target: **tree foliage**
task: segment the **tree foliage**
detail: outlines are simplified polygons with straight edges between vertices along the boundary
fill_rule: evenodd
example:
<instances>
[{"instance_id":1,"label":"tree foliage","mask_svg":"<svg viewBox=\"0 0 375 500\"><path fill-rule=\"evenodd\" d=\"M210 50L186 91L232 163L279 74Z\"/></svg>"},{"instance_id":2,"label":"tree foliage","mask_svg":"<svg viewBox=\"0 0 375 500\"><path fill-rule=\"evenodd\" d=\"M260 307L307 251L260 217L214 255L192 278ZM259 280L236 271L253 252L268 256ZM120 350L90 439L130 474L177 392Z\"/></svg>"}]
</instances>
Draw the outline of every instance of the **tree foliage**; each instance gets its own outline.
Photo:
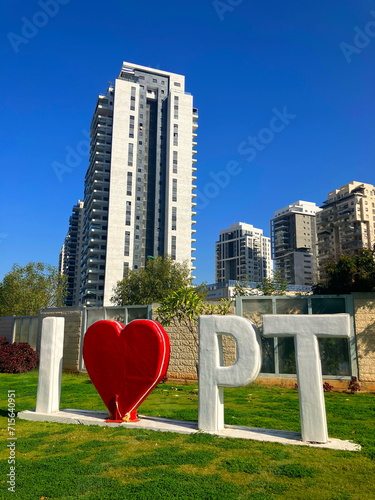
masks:
<instances>
[{"instance_id":1,"label":"tree foliage","mask_svg":"<svg viewBox=\"0 0 375 500\"><path fill-rule=\"evenodd\" d=\"M168 294L185 286L188 286L191 282L190 271L187 264L178 263L168 256L161 256L148 259L145 267L138 270L132 270L128 269L123 279L117 283L110 301L115 305L141 305L161 302Z\"/></svg>"},{"instance_id":2,"label":"tree foliage","mask_svg":"<svg viewBox=\"0 0 375 500\"><path fill-rule=\"evenodd\" d=\"M314 294L349 294L353 292L375 292L375 249L363 248L353 254L345 255L341 255L338 260L329 262L326 267L327 278L324 283L319 283L313 287Z\"/></svg>"},{"instance_id":3,"label":"tree foliage","mask_svg":"<svg viewBox=\"0 0 375 500\"><path fill-rule=\"evenodd\" d=\"M164 326L168 326L172 324L180 326L185 326L191 329L191 325L196 326L199 315L212 314L229 314L231 307L231 302L223 298L220 302L214 304L205 302L204 297L199 289L198 290L192 287L185 287L171 293L164 299L156 310L158 321Z\"/></svg>"},{"instance_id":4,"label":"tree foliage","mask_svg":"<svg viewBox=\"0 0 375 500\"><path fill-rule=\"evenodd\" d=\"M275 272L272 277L268 278L263 278L261 283L257 284L255 288L250 285L250 280L247 278L240 282L236 282L234 289L234 297L242 296L263 295L285 295L287 288L287 283L283 281L279 272Z\"/></svg>"},{"instance_id":5,"label":"tree foliage","mask_svg":"<svg viewBox=\"0 0 375 500\"><path fill-rule=\"evenodd\" d=\"M0 285L0 316L9 316L34 315L39 313L40 309L50 307L62 307L66 296L67 284L67 278L59 273L57 267L42 263L34 262L30 262L24 266L14 264L11 271L6 275Z\"/></svg>"},{"instance_id":6,"label":"tree foliage","mask_svg":"<svg viewBox=\"0 0 375 500\"><path fill-rule=\"evenodd\" d=\"M196 336L196 331L199 315L225 314L231 313L231 302L225 299L215 304L204 302L204 296L201 289L196 289L192 287L184 287L169 294L164 299L156 310L157 320L164 326L168 326L185 327L195 340L196 344L199 342Z\"/></svg>"}]
</instances>

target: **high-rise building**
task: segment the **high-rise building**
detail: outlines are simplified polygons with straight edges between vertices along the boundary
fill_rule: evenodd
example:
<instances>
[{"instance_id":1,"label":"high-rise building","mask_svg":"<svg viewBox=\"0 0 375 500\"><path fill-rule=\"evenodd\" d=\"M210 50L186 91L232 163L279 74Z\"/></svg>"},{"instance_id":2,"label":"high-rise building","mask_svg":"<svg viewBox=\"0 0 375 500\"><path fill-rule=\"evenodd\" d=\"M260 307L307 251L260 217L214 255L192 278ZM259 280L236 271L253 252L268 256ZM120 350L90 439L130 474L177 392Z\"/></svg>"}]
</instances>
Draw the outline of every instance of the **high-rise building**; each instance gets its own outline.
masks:
<instances>
[{"instance_id":1,"label":"high-rise building","mask_svg":"<svg viewBox=\"0 0 375 500\"><path fill-rule=\"evenodd\" d=\"M322 210L317 217L318 247L319 277L324 280L325 276L325 265L331 260L336 260L343 254L350 254L361 248L372 248L375 243L375 187L369 184L353 181L329 193L327 199L322 206Z\"/></svg>"},{"instance_id":2,"label":"high-rise building","mask_svg":"<svg viewBox=\"0 0 375 500\"><path fill-rule=\"evenodd\" d=\"M65 274L67 278L68 285L67 290L67 296L65 302L65 306L78 306L80 298L80 283L81 269L80 265L82 244L82 233L84 205L83 201L79 200L77 204L73 206L72 213L69 219L69 228L60 255L59 263L60 273Z\"/></svg>"},{"instance_id":3,"label":"high-rise building","mask_svg":"<svg viewBox=\"0 0 375 500\"><path fill-rule=\"evenodd\" d=\"M263 235L263 230L255 228L253 225L240 222L231 225L228 229L220 231L219 241L216 242L216 282L224 282L230 280L243 280L247 279L252 282L261 282L263 279L271 276L272 268L270 238Z\"/></svg>"},{"instance_id":4,"label":"high-rise building","mask_svg":"<svg viewBox=\"0 0 375 500\"><path fill-rule=\"evenodd\" d=\"M198 115L191 95L185 91L185 78L181 75L124 62L119 75L114 84L110 84L106 93L99 96L91 124L91 142L89 166L85 177L84 214L81 288L81 303L87 305L110 305L110 299L117 282L122 279L127 269L139 269L145 266L146 259L167 254L179 262L186 262L193 269L192 261L193 225L194 205L195 141Z\"/></svg>"},{"instance_id":5,"label":"high-rise building","mask_svg":"<svg viewBox=\"0 0 375 500\"><path fill-rule=\"evenodd\" d=\"M312 285L316 280L316 215L321 209L314 203L299 200L275 212L274 217L271 222L272 257L275 263L275 271L279 273L281 279L287 283L298 285Z\"/></svg>"}]
</instances>

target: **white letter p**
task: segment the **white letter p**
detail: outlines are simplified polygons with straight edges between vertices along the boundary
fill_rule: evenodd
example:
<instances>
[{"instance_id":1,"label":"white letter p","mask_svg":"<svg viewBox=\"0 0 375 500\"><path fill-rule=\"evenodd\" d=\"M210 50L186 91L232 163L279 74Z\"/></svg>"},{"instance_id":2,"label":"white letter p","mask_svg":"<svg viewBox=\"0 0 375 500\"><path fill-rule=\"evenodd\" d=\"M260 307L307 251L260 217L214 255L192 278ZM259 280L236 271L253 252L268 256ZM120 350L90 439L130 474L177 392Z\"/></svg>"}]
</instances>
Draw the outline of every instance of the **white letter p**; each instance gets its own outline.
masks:
<instances>
[{"instance_id":1,"label":"white letter p","mask_svg":"<svg viewBox=\"0 0 375 500\"><path fill-rule=\"evenodd\" d=\"M261 365L261 352L259 336L256 326L247 319L237 316L208 315L199 317L199 406L198 427L200 431L216 432L224 428L224 410L223 387L238 387L252 383L258 376ZM236 363L231 366L222 366L222 335L232 336L236 341Z\"/></svg>"}]
</instances>

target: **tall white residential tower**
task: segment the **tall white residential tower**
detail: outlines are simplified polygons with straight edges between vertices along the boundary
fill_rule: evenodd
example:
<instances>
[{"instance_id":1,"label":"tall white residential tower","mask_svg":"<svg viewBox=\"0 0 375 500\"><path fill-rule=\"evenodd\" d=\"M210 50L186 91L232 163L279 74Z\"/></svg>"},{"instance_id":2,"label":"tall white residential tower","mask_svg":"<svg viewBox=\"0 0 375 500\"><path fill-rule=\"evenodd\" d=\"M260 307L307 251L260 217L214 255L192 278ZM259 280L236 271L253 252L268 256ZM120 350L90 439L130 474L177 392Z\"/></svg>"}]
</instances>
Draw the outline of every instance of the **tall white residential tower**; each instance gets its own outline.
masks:
<instances>
[{"instance_id":1,"label":"tall white residential tower","mask_svg":"<svg viewBox=\"0 0 375 500\"><path fill-rule=\"evenodd\" d=\"M316 215L321 210L315 203L299 200L275 212L274 217L271 222L272 257L275 263L275 270L279 273L282 280L291 284L312 286L316 281L316 246L317 242L316 229Z\"/></svg>"},{"instance_id":2,"label":"tall white residential tower","mask_svg":"<svg viewBox=\"0 0 375 500\"><path fill-rule=\"evenodd\" d=\"M272 268L270 238L263 235L263 230L255 228L253 225L240 222L231 225L228 229L220 231L220 237L216 244L216 282L224 282L230 280L242 280L247 279L252 282L260 282L265 278L271 278Z\"/></svg>"},{"instance_id":3,"label":"tall white residential tower","mask_svg":"<svg viewBox=\"0 0 375 500\"><path fill-rule=\"evenodd\" d=\"M67 275L67 295L65 301L65 306L78 306L80 302L80 282L81 270L80 266L82 245L82 229L83 223L84 205L83 201L79 200L77 204L72 207L72 214L69 219L69 228L60 254L59 265L60 273Z\"/></svg>"},{"instance_id":4,"label":"tall white residential tower","mask_svg":"<svg viewBox=\"0 0 375 500\"><path fill-rule=\"evenodd\" d=\"M145 266L146 259L167 254L179 262L187 262L192 270L193 221L195 165L194 151L198 115L191 95L185 91L185 77L180 75L125 62L114 84L110 84L106 93L99 96L91 125L91 138L90 161L85 180L83 240L81 287L81 303L85 305L111 305L110 300L117 282L122 279L127 268L138 269Z\"/></svg>"},{"instance_id":5,"label":"tall white residential tower","mask_svg":"<svg viewBox=\"0 0 375 500\"><path fill-rule=\"evenodd\" d=\"M325 267L330 261L334 261L344 254L350 254L361 248L373 248L375 244L375 185L354 181L330 192L317 218L319 275L323 281L326 277Z\"/></svg>"}]
</instances>

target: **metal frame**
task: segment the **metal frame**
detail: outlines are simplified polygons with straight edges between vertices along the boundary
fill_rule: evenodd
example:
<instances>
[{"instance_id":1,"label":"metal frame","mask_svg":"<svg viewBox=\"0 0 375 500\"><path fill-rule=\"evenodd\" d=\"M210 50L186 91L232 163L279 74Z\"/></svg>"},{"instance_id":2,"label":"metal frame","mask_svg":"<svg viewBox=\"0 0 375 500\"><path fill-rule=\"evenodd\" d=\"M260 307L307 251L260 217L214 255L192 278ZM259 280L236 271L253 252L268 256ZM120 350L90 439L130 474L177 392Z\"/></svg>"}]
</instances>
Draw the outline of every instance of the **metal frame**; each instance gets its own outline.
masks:
<instances>
[{"instance_id":1,"label":"metal frame","mask_svg":"<svg viewBox=\"0 0 375 500\"><path fill-rule=\"evenodd\" d=\"M354 315L354 299L352 295L318 295L296 296L284 296L286 295L277 296L271 295L273 296L242 296L236 298L235 303L236 315L243 316L243 301L260 300L266 300L271 301L272 307L272 314L277 314L277 301L281 299L284 300L307 300L308 314L313 314L312 309L313 301L319 299L345 299L345 312L350 315L350 336L348 340L349 348L349 359L351 375L346 376L328 375L323 373L323 377L333 379L342 380L346 380L350 379L352 375L358 377L357 348L356 341ZM279 359L278 340L275 336L274 341L274 355L275 373L262 373L259 375L266 377L279 377L292 378L296 376L295 374L284 374L279 372Z\"/></svg>"}]
</instances>

